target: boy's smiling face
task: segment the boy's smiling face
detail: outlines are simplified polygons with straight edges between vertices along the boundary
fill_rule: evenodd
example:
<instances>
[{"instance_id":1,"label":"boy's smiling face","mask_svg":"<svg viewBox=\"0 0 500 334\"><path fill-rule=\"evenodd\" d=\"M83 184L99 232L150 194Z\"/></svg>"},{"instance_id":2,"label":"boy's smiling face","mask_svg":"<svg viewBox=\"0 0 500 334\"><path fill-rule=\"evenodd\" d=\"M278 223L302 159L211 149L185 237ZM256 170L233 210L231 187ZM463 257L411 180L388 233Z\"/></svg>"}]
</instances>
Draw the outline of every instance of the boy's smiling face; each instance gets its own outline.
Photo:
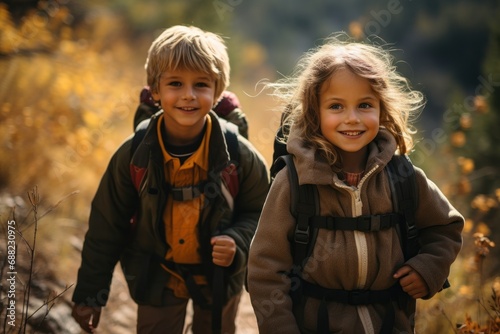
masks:
<instances>
[{"instance_id":1,"label":"boy's smiling face","mask_svg":"<svg viewBox=\"0 0 500 334\"><path fill-rule=\"evenodd\" d=\"M181 69L165 71L160 78L159 87L158 91L152 93L154 100L159 101L164 113L164 122L167 132L167 139L172 144L176 144L185 145L196 139L204 127L207 115L215 103L215 79L207 73L195 70Z\"/></svg>"}]
</instances>

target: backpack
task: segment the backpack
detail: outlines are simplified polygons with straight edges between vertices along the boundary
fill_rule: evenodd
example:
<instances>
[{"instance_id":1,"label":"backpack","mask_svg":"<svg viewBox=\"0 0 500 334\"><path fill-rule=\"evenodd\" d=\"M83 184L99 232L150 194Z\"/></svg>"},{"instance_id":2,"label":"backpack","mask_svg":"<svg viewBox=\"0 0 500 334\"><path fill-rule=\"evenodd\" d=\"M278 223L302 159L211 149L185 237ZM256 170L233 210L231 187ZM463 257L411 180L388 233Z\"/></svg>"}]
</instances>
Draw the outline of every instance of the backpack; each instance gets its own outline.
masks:
<instances>
[{"instance_id":1,"label":"backpack","mask_svg":"<svg viewBox=\"0 0 500 334\"><path fill-rule=\"evenodd\" d=\"M326 301L335 301L353 305L380 303L384 304L387 309L382 328L381 333L390 333L394 323L394 310L389 301L397 300L402 307L411 305L410 297L403 293L398 284L389 289L380 291L356 290L351 291L327 289L303 280L301 274L304 266L313 249L319 228L324 228L332 230L345 230L374 231L390 228L398 229L405 261L418 254L420 247L418 237L418 230L415 224L415 214L418 204L418 192L414 167L407 155L394 155L386 167L392 194L393 207L395 212L386 214L349 217L319 216L319 197L316 185L312 184L299 185L297 172L291 155L287 152L283 132L288 131L282 117L282 124L279 128L274 143L273 161L270 171L272 183L277 173L286 165L290 189L291 212L296 220L296 224L292 244L293 265L289 274L292 283L290 293L293 303L295 314L301 314L300 309L303 296L308 296L321 300L320 307L318 311L318 333L328 333L328 315L326 307ZM442 288L450 287L447 279ZM299 315L298 323L304 323ZM286 117L286 111L283 116Z\"/></svg>"},{"instance_id":2,"label":"backpack","mask_svg":"<svg viewBox=\"0 0 500 334\"><path fill-rule=\"evenodd\" d=\"M239 102L235 94L226 91L217 105L213 109L221 119L220 123L227 146L230 162L222 172L221 176L233 199L237 196L239 189L239 183L237 169L240 160L238 136L242 130L246 138L249 132L245 115L241 112ZM213 276L212 303L210 304L194 280L194 276L199 268L178 265L167 261L162 257L158 257L159 262L182 275L192 299L202 308L212 310L212 333L221 333L222 311L224 303L225 290L224 277L224 268L215 265ZM153 101L149 88L145 87L141 92L139 105L134 117L134 133L131 146L131 162L135 152L145 136L149 126L150 118L161 109ZM187 187L169 187L169 191L176 201L189 200L203 194L205 182ZM143 178L146 173L147 166L135 166L131 165L130 171L133 184L138 191ZM132 231L135 227L135 214L131 221Z\"/></svg>"}]
</instances>

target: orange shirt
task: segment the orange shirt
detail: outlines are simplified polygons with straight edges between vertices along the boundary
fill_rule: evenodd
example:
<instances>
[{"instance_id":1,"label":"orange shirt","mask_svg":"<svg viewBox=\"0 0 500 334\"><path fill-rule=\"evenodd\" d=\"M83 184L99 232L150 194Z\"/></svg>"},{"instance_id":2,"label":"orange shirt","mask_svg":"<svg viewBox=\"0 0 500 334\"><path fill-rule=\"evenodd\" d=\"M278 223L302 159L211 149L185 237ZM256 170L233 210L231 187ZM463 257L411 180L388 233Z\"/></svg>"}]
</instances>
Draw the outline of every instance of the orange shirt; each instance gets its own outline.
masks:
<instances>
[{"instance_id":1,"label":"orange shirt","mask_svg":"<svg viewBox=\"0 0 500 334\"><path fill-rule=\"evenodd\" d=\"M170 248L165 256L166 260L184 264L200 264L202 260L198 250L200 246L198 230L198 225L205 195L186 201L174 201L170 194L163 214L163 219L165 226L166 240ZM158 121L157 133L164 160L164 171L167 182L173 187L182 187L195 185L207 179L208 169L209 138L211 133L212 125L210 117L206 117L206 131L199 148L181 165L179 159L171 156L166 150L162 138L163 114ZM172 289L177 297L189 298L189 294L183 280L178 274L163 267L172 274L167 286ZM202 276L194 276L197 284L207 284L206 278Z\"/></svg>"}]
</instances>

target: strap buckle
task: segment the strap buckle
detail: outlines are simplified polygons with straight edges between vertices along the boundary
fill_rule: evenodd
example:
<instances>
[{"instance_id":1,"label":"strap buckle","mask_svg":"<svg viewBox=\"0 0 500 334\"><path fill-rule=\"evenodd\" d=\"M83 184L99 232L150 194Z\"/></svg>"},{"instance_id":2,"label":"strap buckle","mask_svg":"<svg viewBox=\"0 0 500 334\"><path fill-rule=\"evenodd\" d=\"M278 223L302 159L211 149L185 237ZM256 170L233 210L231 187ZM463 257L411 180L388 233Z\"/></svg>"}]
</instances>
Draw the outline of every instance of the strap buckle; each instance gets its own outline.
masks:
<instances>
[{"instance_id":1,"label":"strap buckle","mask_svg":"<svg viewBox=\"0 0 500 334\"><path fill-rule=\"evenodd\" d=\"M169 189L172 196L175 201L188 201L192 200L201 196L203 187L203 183L198 185L193 186L177 187L172 187Z\"/></svg>"},{"instance_id":2,"label":"strap buckle","mask_svg":"<svg viewBox=\"0 0 500 334\"><path fill-rule=\"evenodd\" d=\"M304 244L308 244L309 240L310 232L310 228L311 227L307 226L306 230L300 230L298 224L295 229L294 241L297 243Z\"/></svg>"},{"instance_id":3,"label":"strap buckle","mask_svg":"<svg viewBox=\"0 0 500 334\"><path fill-rule=\"evenodd\" d=\"M375 216L370 216L370 231L380 231L381 229L381 216L379 215L373 215Z\"/></svg>"},{"instance_id":4,"label":"strap buckle","mask_svg":"<svg viewBox=\"0 0 500 334\"><path fill-rule=\"evenodd\" d=\"M182 187L181 189L182 193L182 197L184 201L189 201L193 199L193 187L189 186L191 187Z\"/></svg>"},{"instance_id":5,"label":"strap buckle","mask_svg":"<svg viewBox=\"0 0 500 334\"><path fill-rule=\"evenodd\" d=\"M358 223L357 230L371 232L375 232L380 231L382 227L382 223L381 216L379 215L372 215L368 216L362 216L358 217Z\"/></svg>"},{"instance_id":6,"label":"strap buckle","mask_svg":"<svg viewBox=\"0 0 500 334\"><path fill-rule=\"evenodd\" d=\"M367 294L369 294L369 291L353 290L348 292L348 304L353 305L360 305L367 304Z\"/></svg>"}]
</instances>

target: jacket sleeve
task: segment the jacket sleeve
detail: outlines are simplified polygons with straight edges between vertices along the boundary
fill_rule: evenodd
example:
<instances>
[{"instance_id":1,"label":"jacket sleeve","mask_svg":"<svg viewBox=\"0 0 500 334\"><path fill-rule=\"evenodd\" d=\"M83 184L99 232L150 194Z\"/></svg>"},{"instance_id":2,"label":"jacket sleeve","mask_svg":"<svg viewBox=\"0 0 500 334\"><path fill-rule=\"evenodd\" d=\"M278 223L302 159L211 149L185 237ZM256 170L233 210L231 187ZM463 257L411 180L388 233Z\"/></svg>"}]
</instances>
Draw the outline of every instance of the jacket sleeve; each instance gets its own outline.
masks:
<instances>
[{"instance_id":1,"label":"jacket sleeve","mask_svg":"<svg viewBox=\"0 0 500 334\"><path fill-rule=\"evenodd\" d=\"M130 219L134 212L137 201L137 193L132 183L130 173L130 141L126 141L113 156L104 174L92 203L88 230L85 237L82 253L82 260L73 297L73 302L93 306L104 306L107 301L113 272L126 242L130 228Z\"/></svg>"},{"instance_id":2,"label":"jacket sleeve","mask_svg":"<svg viewBox=\"0 0 500 334\"><path fill-rule=\"evenodd\" d=\"M261 212L269 187L269 177L267 171L267 167L264 159L251 143L240 136L240 159L238 171L239 175L239 192L235 199L235 209L233 223L227 228L220 232L223 234L228 235L234 239L236 243L237 249L236 255L232 267L235 274L246 270L250 243L254 235Z\"/></svg>"},{"instance_id":3,"label":"jacket sleeve","mask_svg":"<svg viewBox=\"0 0 500 334\"><path fill-rule=\"evenodd\" d=\"M290 241L293 235L295 220L290 211L290 188L285 167L282 171L278 173L271 187L259 221L258 227L250 249L248 269L248 288L258 325L260 333L300 333L295 317L292 311L292 302L289 293L293 283L287 275L293 265Z\"/></svg>"},{"instance_id":4,"label":"jacket sleeve","mask_svg":"<svg viewBox=\"0 0 500 334\"><path fill-rule=\"evenodd\" d=\"M441 290L445 281L449 274L451 265L457 257L462 245L462 238L461 234L464 224L464 218L452 205L436 185L425 176L424 172L420 169L416 167L419 197L419 201L416 216L416 223L419 230L419 239L421 247L418 255L406 262L421 275L427 284L430 290L429 295L425 298L429 298Z\"/></svg>"}]
</instances>

